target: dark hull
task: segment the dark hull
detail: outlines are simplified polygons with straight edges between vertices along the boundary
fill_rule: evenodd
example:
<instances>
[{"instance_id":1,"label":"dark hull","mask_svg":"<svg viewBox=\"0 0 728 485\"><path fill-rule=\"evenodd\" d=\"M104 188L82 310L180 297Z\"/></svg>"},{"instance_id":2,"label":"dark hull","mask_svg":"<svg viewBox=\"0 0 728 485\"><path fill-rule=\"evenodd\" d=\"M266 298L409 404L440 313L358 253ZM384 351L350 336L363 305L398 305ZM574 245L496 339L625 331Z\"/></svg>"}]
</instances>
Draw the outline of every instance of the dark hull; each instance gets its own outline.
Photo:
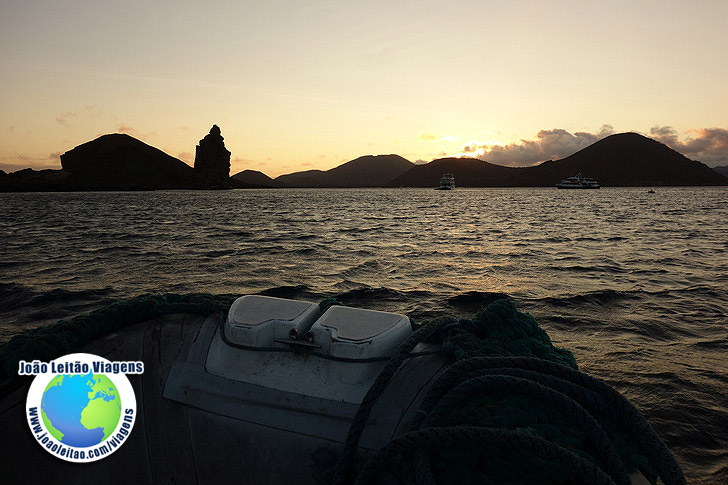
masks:
<instances>
[{"instance_id":1,"label":"dark hull","mask_svg":"<svg viewBox=\"0 0 728 485\"><path fill-rule=\"evenodd\" d=\"M219 339L217 314L206 317L188 314L174 314L127 327L100 338L83 347L80 352L96 354L112 361L144 361L145 369L142 375L128 375L137 400L137 418L129 437L114 453L96 462L84 464L70 463L57 458L42 449L29 429L25 411L29 382L18 386L6 380L0 383L0 424L4 437L0 442L4 483L103 484L190 483L275 483L315 484L328 477L343 449L350 424L359 404L316 399L252 385L207 373L205 364L208 350L215 339ZM448 363L443 356L430 355L415 358L401 368L392 389L374 409L370 423L362 438L363 456L367 456L387 442L409 422L419 404L420 391Z\"/></svg>"}]
</instances>

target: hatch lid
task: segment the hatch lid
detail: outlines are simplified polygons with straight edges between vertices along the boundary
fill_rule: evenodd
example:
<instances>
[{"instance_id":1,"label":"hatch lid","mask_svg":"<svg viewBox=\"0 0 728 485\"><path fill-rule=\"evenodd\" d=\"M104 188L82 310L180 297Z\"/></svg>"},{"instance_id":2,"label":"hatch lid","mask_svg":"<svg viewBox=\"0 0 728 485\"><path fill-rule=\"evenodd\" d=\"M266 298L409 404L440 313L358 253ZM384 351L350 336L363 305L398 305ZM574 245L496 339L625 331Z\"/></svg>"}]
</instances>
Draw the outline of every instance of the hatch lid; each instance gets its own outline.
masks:
<instances>
[{"instance_id":1,"label":"hatch lid","mask_svg":"<svg viewBox=\"0 0 728 485\"><path fill-rule=\"evenodd\" d=\"M408 317L400 314L364 309L354 308L335 305L329 308L316 322L311 329L313 340L316 344L321 345L323 351L333 356L355 359L364 359L391 356L395 349L412 334L411 324Z\"/></svg>"},{"instance_id":2,"label":"hatch lid","mask_svg":"<svg viewBox=\"0 0 728 485\"><path fill-rule=\"evenodd\" d=\"M246 295L235 300L230 309L225 324L225 334L230 341L237 344L259 347L269 347L281 345L275 343L273 339L289 339L293 330L297 334L305 332L320 314L319 306L315 303L285 299L259 295Z\"/></svg>"}]
</instances>

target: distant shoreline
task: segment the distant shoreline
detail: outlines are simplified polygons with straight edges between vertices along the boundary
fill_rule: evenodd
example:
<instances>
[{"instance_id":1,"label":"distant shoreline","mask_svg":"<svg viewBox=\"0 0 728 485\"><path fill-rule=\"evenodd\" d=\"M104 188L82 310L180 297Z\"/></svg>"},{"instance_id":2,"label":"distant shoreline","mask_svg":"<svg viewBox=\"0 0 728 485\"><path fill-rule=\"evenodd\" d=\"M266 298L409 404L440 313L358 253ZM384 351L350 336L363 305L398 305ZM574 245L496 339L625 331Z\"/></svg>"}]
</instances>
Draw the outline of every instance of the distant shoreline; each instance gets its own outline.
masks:
<instances>
[{"instance_id":1,"label":"distant shoreline","mask_svg":"<svg viewBox=\"0 0 728 485\"><path fill-rule=\"evenodd\" d=\"M461 191L502 189L503 190L509 189L522 190L533 189L552 190L559 193L586 192L582 190L560 190L556 187L542 186L486 186L474 187L462 186L452 191L436 191L434 187L310 187L254 187L219 189L190 189L186 188L154 189L88 189L66 190L0 190L0 194L24 194L101 193L138 193L161 192L198 192L202 193L211 192L244 191L260 190L267 191L273 190L290 191L300 190L311 191L344 190L368 191L383 190L391 191L408 190L428 191L449 193ZM602 186L600 190L623 189L641 189L657 191L661 189L696 188L717 188L728 189L728 185L681 185L659 186L652 185L636 186L612 186L606 187ZM595 191L585 191L591 194Z\"/></svg>"},{"instance_id":2,"label":"distant shoreline","mask_svg":"<svg viewBox=\"0 0 728 485\"><path fill-rule=\"evenodd\" d=\"M61 155L62 170L37 170L27 169L9 173L0 171L0 192L131 191L164 190L219 190L261 188L387 188L411 187L436 188L443 174L453 174L456 187L524 188L553 187L563 180L581 173L604 187L728 186L728 177L700 162L691 160L660 142L635 133L625 133L610 135L563 159L546 161L530 167L510 167L491 163L475 158L440 158L424 164L416 164L396 154L363 156L326 171L310 170L283 175L272 179L260 171L246 170L230 176L229 152L225 149L216 124L212 130L200 143L205 144L208 137L218 136L217 149L224 151L220 166L212 173L197 162L194 168L175 158L128 135L113 134L105 135L77 147Z\"/></svg>"}]
</instances>

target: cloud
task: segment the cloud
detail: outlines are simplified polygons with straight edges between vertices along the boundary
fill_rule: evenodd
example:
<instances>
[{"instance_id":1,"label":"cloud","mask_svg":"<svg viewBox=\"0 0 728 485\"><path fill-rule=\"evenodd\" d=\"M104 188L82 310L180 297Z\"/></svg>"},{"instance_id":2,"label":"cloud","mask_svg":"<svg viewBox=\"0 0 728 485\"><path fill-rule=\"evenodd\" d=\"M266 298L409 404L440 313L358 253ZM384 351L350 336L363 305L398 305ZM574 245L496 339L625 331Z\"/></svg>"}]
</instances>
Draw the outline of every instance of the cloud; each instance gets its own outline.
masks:
<instances>
[{"instance_id":1,"label":"cloud","mask_svg":"<svg viewBox=\"0 0 728 485\"><path fill-rule=\"evenodd\" d=\"M659 137L665 138L666 137L677 139L677 131L670 126L653 126L650 131L651 136L656 139Z\"/></svg>"},{"instance_id":2,"label":"cloud","mask_svg":"<svg viewBox=\"0 0 728 485\"><path fill-rule=\"evenodd\" d=\"M582 132L572 132L559 128L539 131L533 139L522 139L517 142L504 145L491 142L485 143L477 141L472 141L462 146L457 156L478 158L492 163L509 166L529 166L547 160L557 160L568 156L615 132L611 125L605 124L596 133ZM728 165L728 129L718 128L705 128L688 130L683 136L670 125L658 125L651 128L648 136L663 143L690 158L702 161L711 166Z\"/></svg>"},{"instance_id":3,"label":"cloud","mask_svg":"<svg viewBox=\"0 0 728 485\"><path fill-rule=\"evenodd\" d=\"M258 166L265 165L265 162L259 162L255 160L239 157L235 157L231 159L231 170L239 171L244 168L248 168L254 166Z\"/></svg>"},{"instance_id":4,"label":"cloud","mask_svg":"<svg viewBox=\"0 0 728 485\"><path fill-rule=\"evenodd\" d=\"M436 134L426 132L421 134L419 138L420 140L437 142L446 141L451 141L449 142L457 141L459 137L455 136L447 135L443 136Z\"/></svg>"},{"instance_id":5,"label":"cloud","mask_svg":"<svg viewBox=\"0 0 728 485\"><path fill-rule=\"evenodd\" d=\"M699 160L709 165L713 166L724 165L728 164L728 130L721 128L705 128L689 130L694 136L688 135L684 141L680 140L679 133L672 126L658 126L650 128L650 136L691 159Z\"/></svg>"},{"instance_id":6,"label":"cloud","mask_svg":"<svg viewBox=\"0 0 728 485\"><path fill-rule=\"evenodd\" d=\"M56 161L60 161L60 157L62 153L63 152L54 152L49 154L48 159L51 160Z\"/></svg>"},{"instance_id":7,"label":"cloud","mask_svg":"<svg viewBox=\"0 0 728 485\"><path fill-rule=\"evenodd\" d=\"M81 116L92 117L96 117L101 116L102 112L98 106L94 105L88 105L83 108L75 111L69 111L61 114L56 117L56 122L62 125L67 126L71 126L70 123L74 118Z\"/></svg>"},{"instance_id":8,"label":"cloud","mask_svg":"<svg viewBox=\"0 0 728 485\"><path fill-rule=\"evenodd\" d=\"M121 133L132 134L136 134L137 130L130 126L123 123L117 125L117 132Z\"/></svg>"},{"instance_id":9,"label":"cloud","mask_svg":"<svg viewBox=\"0 0 728 485\"><path fill-rule=\"evenodd\" d=\"M66 112L56 117L56 122L62 125L67 126L69 125L69 120L77 116L77 113L71 112Z\"/></svg>"},{"instance_id":10,"label":"cloud","mask_svg":"<svg viewBox=\"0 0 728 485\"><path fill-rule=\"evenodd\" d=\"M517 142L504 145L472 141L462 147L458 156L466 156L478 158L492 163L509 166L529 166L546 160L561 159L578 151L609 135L614 133L612 126L604 124L597 133L579 132L571 133L564 129L557 128L549 130L540 130L534 139L529 140L523 139Z\"/></svg>"}]
</instances>

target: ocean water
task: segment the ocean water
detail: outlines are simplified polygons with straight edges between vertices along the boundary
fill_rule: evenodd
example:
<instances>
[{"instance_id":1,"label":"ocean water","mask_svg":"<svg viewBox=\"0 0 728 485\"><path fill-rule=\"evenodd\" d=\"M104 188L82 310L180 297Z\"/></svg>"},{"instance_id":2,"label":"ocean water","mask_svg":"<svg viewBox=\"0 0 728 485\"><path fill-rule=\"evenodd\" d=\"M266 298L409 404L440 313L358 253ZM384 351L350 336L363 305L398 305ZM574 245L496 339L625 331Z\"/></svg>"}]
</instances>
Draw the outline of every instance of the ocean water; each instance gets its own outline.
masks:
<instances>
[{"instance_id":1,"label":"ocean water","mask_svg":"<svg viewBox=\"0 0 728 485\"><path fill-rule=\"evenodd\" d=\"M348 305L406 313L420 322L442 316L472 317L479 307L505 295L536 318L557 345L573 350L581 369L603 379L626 395L648 418L678 458L691 483L728 483L728 189L724 188L661 188L651 195L646 188L605 188L594 191L566 191L554 189L459 189L450 192L427 189L320 189L87 193L0 193L0 343L27 327L48 324L120 299L151 292L238 294L260 293L314 301L334 295Z\"/></svg>"}]
</instances>

